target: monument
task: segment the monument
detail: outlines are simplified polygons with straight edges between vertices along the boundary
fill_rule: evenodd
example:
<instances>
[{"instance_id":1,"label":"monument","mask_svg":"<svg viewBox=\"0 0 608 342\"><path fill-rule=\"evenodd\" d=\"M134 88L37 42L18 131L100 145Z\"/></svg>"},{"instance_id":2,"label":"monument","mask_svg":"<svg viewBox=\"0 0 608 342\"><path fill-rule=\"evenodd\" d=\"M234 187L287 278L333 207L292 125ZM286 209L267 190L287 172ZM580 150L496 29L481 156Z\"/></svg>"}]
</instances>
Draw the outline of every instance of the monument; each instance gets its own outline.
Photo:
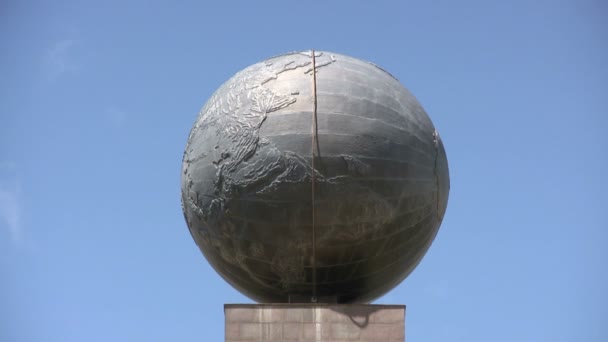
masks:
<instances>
[{"instance_id":1,"label":"monument","mask_svg":"<svg viewBox=\"0 0 608 342\"><path fill-rule=\"evenodd\" d=\"M203 107L190 133L183 159L181 182L181 197L184 215L192 237L210 264L226 282L259 304L225 305L226 341L248 340L263 341L297 340L302 341L404 341L404 306L384 306L368 304L401 283L419 263L435 237L446 209L449 190L449 175L446 154L440 137L422 106L391 74L371 63L331 52L305 51L275 56L240 71L217 90Z\"/></svg>"}]
</instances>

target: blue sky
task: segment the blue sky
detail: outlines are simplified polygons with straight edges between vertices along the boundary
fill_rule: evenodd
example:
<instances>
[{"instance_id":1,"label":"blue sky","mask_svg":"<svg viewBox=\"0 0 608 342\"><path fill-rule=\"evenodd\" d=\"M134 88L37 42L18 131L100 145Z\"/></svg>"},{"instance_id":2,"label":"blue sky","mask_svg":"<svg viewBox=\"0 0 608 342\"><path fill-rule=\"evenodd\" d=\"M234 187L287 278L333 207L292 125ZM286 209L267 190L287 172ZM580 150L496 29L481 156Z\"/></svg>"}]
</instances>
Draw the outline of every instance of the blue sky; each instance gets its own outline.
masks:
<instances>
[{"instance_id":1,"label":"blue sky","mask_svg":"<svg viewBox=\"0 0 608 342\"><path fill-rule=\"evenodd\" d=\"M330 1L323 2L253 1L179 2L133 1L6 1L0 4L0 242L0 341L223 341L223 304L251 302L222 281L206 262L189 235L179 205L179 177L183 148L197 113L211 93L238 70L277 53L315 48L369 60L391 72L420 100L441 133L448 155L452 185L447 213L436 240L419 267L403 283L376 303L407 304L406 337L410 341L608 341L608 221L607 217L608 123L608 5L602 0L558 1Z\"/></svg>"}]
</instances>

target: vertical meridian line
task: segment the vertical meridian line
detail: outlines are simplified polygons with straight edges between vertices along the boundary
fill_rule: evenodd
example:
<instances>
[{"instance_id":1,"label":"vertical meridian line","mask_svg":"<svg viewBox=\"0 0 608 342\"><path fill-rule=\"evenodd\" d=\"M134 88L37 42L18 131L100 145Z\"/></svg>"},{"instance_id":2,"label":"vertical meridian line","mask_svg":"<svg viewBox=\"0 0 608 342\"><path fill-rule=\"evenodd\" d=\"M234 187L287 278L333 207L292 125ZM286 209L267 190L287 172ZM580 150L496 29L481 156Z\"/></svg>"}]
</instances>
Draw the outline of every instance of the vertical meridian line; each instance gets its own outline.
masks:
<instances>
[{"instance_id":1,"label":"vertical meridian line","mask_svg":"<svg viewBox=\"0 0 608 342\"><path fill-rule=\"evenodd\" d=\"M312 123L312 137L311 164L312 168L311 185L311 194L312 216L312 271L313 293L313 297L310 301L316 302L316 261L316 238L315 215L315 183L316 179L315 175L316 171L315 166L315 148L317 141L317 101L316 78L316 69L315 50L311 48L312 62L312 80L313 100Z\"/></svg>"}]
</instances>

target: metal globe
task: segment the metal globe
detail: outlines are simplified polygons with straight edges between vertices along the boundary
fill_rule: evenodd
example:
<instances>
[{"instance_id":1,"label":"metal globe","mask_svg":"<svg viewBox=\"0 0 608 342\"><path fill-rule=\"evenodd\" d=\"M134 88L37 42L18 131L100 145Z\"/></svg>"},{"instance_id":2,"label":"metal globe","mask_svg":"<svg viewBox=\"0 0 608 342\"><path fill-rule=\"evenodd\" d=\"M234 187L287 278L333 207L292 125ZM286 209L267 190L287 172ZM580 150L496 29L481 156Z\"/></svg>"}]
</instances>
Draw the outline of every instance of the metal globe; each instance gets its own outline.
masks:
<instances>
[{"instance_id":1,"label":"metal globe","mask_svg":"<svg viewBox=\"0 0 608 342\"><path fill-rule=\"evenodd\" d=\"M418 264L433 241L446 210L449 188L448 164L442 142L429 118L417 100L393 77L382 69L368 62L335 53L306 51L276 56L242 70L220 87L203 107L190 133L183 158L181 184L181 197L184 215L193 238L213 268L233 287L257 302L274 302L321 301L343 303L367 303L383 295L404 280Z\"/></svg>"}]
</instances>

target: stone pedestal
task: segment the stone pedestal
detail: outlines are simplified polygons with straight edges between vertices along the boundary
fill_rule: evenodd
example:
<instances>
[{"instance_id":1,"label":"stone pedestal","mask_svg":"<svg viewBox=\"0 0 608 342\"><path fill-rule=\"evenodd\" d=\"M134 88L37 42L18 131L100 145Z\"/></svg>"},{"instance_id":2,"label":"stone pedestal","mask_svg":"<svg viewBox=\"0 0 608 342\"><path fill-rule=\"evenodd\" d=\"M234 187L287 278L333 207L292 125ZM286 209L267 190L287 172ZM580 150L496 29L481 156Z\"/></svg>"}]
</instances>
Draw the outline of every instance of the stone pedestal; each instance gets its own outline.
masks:
<instances>
[{"instance_id":1,"label":"stone pedestal","mask_svg":"<svg viewBox=\"0 0 608 342\"><path fill-rule=\"evenodd\" d=\"M405 342L405 305L321 304L226 304L224 308L225 318L225 342L254 341L307 341L336 342L357 341L376 342L380 341Z\"/></svg>"}]
</instances>

